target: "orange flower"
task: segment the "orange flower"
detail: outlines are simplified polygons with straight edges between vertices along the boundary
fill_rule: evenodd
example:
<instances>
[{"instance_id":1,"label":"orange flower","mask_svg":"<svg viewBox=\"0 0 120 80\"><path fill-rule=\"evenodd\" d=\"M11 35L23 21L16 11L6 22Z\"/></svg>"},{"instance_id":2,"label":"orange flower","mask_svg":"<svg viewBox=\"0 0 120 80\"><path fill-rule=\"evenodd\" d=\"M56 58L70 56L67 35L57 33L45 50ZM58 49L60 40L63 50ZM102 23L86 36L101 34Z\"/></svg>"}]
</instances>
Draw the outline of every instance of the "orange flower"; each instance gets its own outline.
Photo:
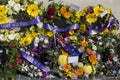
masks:
<instances>
[{"instance_id":1,"label":"orange flower","mask_svg":"<svg viewBox=\"0 0 120 80\"><path fill-rule=\"evenodd\" d=\"M68 56L68 53L64 50L62 50L62 55Z\"/></svg>"},{"instance_id":2,"label":"orange flower","mask_svg":"<svg viewBox=\"0 0 120 80\"><path fill-rule=\"evenodd\" d=\"M87 47L88 46L88 42L84 40L81 42L81 43L83 47Z\"/></svg>"},{"instance_id":3,"label":"orange flower","mask_svg":"<svg viewBox=\"0 0 120 80\"><path fill-rule=\"evenodd\" d=\"M64 12L63 15L66 19L69 19L71 16L72 15L71 12Z\"/></svg>"},{"instance_id":4,"label":"orange flower","mask_svg":"<svg viewBox=\"0 0 120 80\"><path fill-rule=\"evenodd\" d=\"M89 56L89 61L92 63L96 63L97 61L96 55L93 54Z\"/></svg>"},{"instance_id":5,"label":"orange flower","mask_svg":"<svg viewBox=\"0 0 120 80\"><path fill-rule=\"evenodd\" d=\"M89 55L92 54L92 50L89 48L87 48L87 52Z\"/></svg>"},{"instance_id":6,"label":"orange flower","mask_svg":"<svg viewBox=\"0 0 120 80\"><path fill-rule=\"evenodd\" d=\"M64 14L66 12L66 8L67 7L63 6L62 7L60 10L61 14Z\"/></svg>"},{"instance_id":7,"label":"orange flower","mask_svg":"<svg viewBox=\"0 0 120 80\"><path fill-rule=\"evenodd\" d=\"M83 70L82 69L78 69L76 72L76 75L82 75L83 74Z\"/></svg>"},{"instance_id":8,"label":"orange flower","mask_svg":"<svg viewBox=\"0 0 120 80\"><path fill-rule=\"evenodd\" d=\"M70 75L70 77L74 78L77 77L76 73L75 72L71 72Z\"/></svg>"},{"instance_id":9,"label":"orange flower","mask_svg":"<svg viewBox=\"0 0 120 80\"><path fill-rule=\"evenodd\" d=\"M65 64L63 67L64 71L67 72L71 70L71 65L69 64Z\"/></svg>"}]
</instances>

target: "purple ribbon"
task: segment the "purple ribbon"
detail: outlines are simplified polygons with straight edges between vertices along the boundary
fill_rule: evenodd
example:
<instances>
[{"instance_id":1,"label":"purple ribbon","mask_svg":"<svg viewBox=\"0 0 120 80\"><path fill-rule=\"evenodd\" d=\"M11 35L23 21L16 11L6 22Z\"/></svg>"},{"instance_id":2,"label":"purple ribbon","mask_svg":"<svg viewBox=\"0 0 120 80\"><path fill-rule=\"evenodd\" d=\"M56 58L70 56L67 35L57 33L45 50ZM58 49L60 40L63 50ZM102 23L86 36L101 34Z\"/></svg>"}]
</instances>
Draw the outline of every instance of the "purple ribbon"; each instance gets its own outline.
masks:
<instances>
[{"instance_id":1,"label":"purple ribbon","mask_svg":"<svg viewBox=\"0 0 120 80\"><path fill-rule=\"evenodd\" d=\"M41 17L36 18L31 20L26 20L18 22L8 23L4 24L0 24L0 29L4 29L8 28L8 29L21 27L30 26L38 23L41 22Z\"/></svg>"},{"instance_id":2,"label":"purple ribbon","mask_svg":"<svg viewBox=\"0 0 120 80\"><path fill-rule=\"evenodd\" d=\"M67 51L67 52L73 56L79 56L81 54L83 54L77 50L79 49L74 48L74 47L67 44L66 44L64 40L61 39L63 38L61 38L56 35L56 39L59 44L61 45L63 49Z\"/></svg>"},{"instance_id":3,"label":"purple ribbon","mask_svg":"<svg viewBox=\"0 0 120 80\"><path fill-rule=\"evenodd\" d=\"M45 66L40 62L39 61L28 54L24 52L21 52L23 58L35 66L39 69L43 70L45 72L50 72L50 68Z\"/></svg>"},{"instance_id":4,"label":"purple ribbon","mask_svg":"<svg viewBox=\"0 0 120 80\"><path fill-rule=\"evenodd\" d=\"M65 26L61 28L56 28L49 24L44 24L44 28L51 31L56 32L66 32L71 30L75 30L79 29L79 24L75 23L77 24L68 25L70 26Z\"/></svg>"}]
</instances>

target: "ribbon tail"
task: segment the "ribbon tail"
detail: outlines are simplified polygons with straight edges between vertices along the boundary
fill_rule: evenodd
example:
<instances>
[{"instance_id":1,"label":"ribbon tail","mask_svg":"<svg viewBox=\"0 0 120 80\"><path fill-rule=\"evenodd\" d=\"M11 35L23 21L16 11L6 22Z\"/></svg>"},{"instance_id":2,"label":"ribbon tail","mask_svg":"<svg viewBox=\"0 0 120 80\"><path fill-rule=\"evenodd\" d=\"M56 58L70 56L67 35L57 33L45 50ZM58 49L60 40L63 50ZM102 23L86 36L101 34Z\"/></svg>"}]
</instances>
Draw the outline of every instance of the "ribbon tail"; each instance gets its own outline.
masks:
<instances>
[{"instance_id":1,"label":"ribbon tail","mask_svg":"<svg viewBox=\"0 0 120 80\"><path fill-rule=\"evenodd\" d=\"M49 72L50 70L50 68L45 66L40 62L39 61L28 54L24 52L21 52L23 58L29 62L33 65L37 67L39 69L43 70L45 72Z\"/></svg>"}]
</instances>

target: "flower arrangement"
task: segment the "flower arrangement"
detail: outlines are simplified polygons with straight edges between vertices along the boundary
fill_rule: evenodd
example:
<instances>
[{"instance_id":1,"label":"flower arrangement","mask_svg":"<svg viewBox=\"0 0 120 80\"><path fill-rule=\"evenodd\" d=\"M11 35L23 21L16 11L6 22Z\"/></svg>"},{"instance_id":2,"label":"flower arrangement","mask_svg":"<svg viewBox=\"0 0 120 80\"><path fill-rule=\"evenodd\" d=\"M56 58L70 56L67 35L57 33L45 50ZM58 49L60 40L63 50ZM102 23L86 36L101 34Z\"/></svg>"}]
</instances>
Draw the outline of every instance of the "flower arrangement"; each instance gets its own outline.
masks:
<instances>
[{"instance_id":1,"label":"flower arrangement","mask_svg":"<svg viewBox=\"0 0 120 80\"><path fill-rule=\"evenodd\" d=\"M20 74L32 77L41 78L52 78L56 76L61 77L67 79L71 78L74 79L83 78L87 78L92 77L98 75L119 75L119 48L120 44L115 44L120 41L119 36L115 34L115 29L118 28L119 24L117 20L113 15L110 9L105 9L100 5L94 6L89 6L84 9L80 12L75 10L70 5L64 5L62 2L56 3L53 2L49 4L47 8L43 9L42 6L42 2L38 2L37 0L9 0L2 3L1 2L0 9L0 65L0 79L15 79L16 74ZM107 66L111 66L108 69ZM4 59L1 58L4 57Z\"/></svg>"}]
</instances>

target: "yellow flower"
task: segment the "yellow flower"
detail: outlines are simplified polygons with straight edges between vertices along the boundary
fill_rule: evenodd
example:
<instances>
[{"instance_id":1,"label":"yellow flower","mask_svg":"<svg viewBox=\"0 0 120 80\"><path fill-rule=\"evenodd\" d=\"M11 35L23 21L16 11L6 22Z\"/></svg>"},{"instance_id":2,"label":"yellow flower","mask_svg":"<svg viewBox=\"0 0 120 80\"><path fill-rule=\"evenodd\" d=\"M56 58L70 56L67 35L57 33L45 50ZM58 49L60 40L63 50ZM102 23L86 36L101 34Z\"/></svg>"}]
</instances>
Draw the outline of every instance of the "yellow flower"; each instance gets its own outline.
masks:
<instances>
[{"instance_id":1,"label":"yellow flower","mask_svg":"<svg viewBox=\"0 0 120 80\"><path fill-rule=\"evenodd\" d=\"M47 36L50 37L54 36L53 35L53 32L49 32L51 31L47 32Z\"/></svg>"},{"instance_id":2,"label":"yellow flower","mask_svg":"<svg viewBox=\"0 0 120 80\"><path fill-rule=\"evenodd\" d=\"M40 11L37 5L36 4L32 4L30 5L29 5L27 9L27 13L33 17L37 17Z\"/></svg>"},{"instance_id":3,"label":"yellow flower","mask_svg":"<svg viewBox=\"0 0 120 80\"><path fill-rule=\"evenodd\" d=\"M60 55L58 58L58 63L59 65L63 65L67 64L67 59L69 58L65 55Z\"/></svg>"},{"instance_id":4,"label":"yellow flower","mask_svg":"<svg viewBox=\"0 0 120 80\"><path fill-rule=\"evenodd\" d=\"M31 39L31 40L35 38L37 35L37 33L35 32L31 32L33 33L29 33L25 36L27 37Z\"/></svg>"},{"instance_id":5,"label":"yellow flower","mask_svg":"<svg viewBox=\"0 0 120 80\"><path fill-rule=\"evenodd\" d=\"M111 10L109 9L107 9L107 13L110 14L111 14Z\"/></svg>"},{"instance_id":6,"label":"yellow flower","mask_svg":"<svg viewBox=\"0 0 120 80\"><path fill-rule=\"evenodd\" d=\"M78 65L79 68L83 68L83 66L84 66L82 62L79 62Z\"/></svg>"},{"instance_id":7,"label":"yellow flower","mask_svg":"<svg viewBox=\"0 0 120 80\"><path fill-rule=\"evenodd\" d=\"M75 16L78 18L80 18L80 14L77 12L76 11Z\"/></svg>"},{"instance_id":8,"label":"yellow flower","mask_svg":"<svg viewBox=\"0 0 120 80\"><path fill-rule=\"evenodd\" d=\"M111 15L107 14L105 21L108 21L110 16Z\"/></svg>"},{"instance_id":9,"label":"yellow flower","mask_svg":"<svg viewBox=\"0 0 120 80\"><path fill-rule=\"evenodd\" d=\"M84 65L83 70L85 73L91 74L92 72L92 66L90 65Z\"/></svg>"},{"instance_id":10,"label":"yellow flower","mask_svg":"<svg viewBox=\"0 0 120 80\"><path fill-rule=\"evenodd\" d=\"M85 33L86 29L86 25L85 24L81 24L80 27L79 32L83 34Z\"/></svg>"},{"instance_id":11,"label":"yellow flower","mask_svg":"<svg viewBox=\"0 0 120 80\"><path fill-rule=\"evenodd\" d=\"M6 10L5 5L0 5L0 15L5 15L6 14Z\"/></svg>"},{"instance_id":12,"label":"yellow flower","mask_svg":"<svg viewBox=\"0 0 120 80\"><path fill-rule=\"evenodd\" d=\"M70 36L70 39L76 42L77 40L78 42L78 38L75 36Z\"/></svg>"},{"instance_id":13,"label":"yellow flower","mask_svg":"<svg viewBox=\"0 0 120 80\"><path fill-rule=\"evenodd\" d=\"M60 9L60 6L58 5L54 8L58 10Z\"/></svg>"},{"instance_id":14,"label":"yellow flower","mask_svg":"<svg viewBox=\"0 0 120 80\"><path fill-rule=\"evenodd\" d=\"M80 11L79 15L82 16L86 15L85 14L85 11L83 10L84 11Z\"/></svg>"},{"instance_id":15,"label":"yellow flower","mask_svg":"<svg viewBox=\"0 0 120 80\"><path fill-rule=\"evenodd\" d=\"M58 16L61 16L60 10L58 13Z\"/></svg>"},{"instance_id":16,"label":"yellow flower","mask_svg":"<svg viewBox=\"0 0 120 80\"><path fill-rule=\"evenodd\" d=\"M104 11L104 8L101 6L95 6L97 7L93 7L95 8L93 9L95 14L97 17L101 15L100 14Z\"/></svg>"},{"instance_id":17,"label":"yellow flower","mask_svg":"<svg viewBox=\"0 0 120 80\"><path fill-rule=\"evenodd\" d=\"M71 35L75 34L74 33L74 30L70 30L69 33Z\"/></svg>"},{"instance_id":18,"label":"yellow flower","mask_svg":"<svg viewBox=\"0 0 120 80\"><path fill-rule=\"evenodd\" d=\"M109 31L110 30L106 29L104 31L99 34L104 35L108 33Z\"/></svg>"},{"instance_id":19,"label":"yellow flower","mask_svg":"<svg viewBox=\"0 0 120 80\"><path fill-rule=\"evenodd\" d=\"M33 25L31 28L30 26L30 31L35 31L35 27Z\"/></svg>"},{"instance_id":20,"label":"yellow flower","mask_svg":"<svg viewBox=\"0 0 120 80\"><path fill-rule=\"evenodd\" d=\"M92 23L94 23L97 19L97 18L94 13L90 13L92 14L87 14L86 17L87 22Z\"/></svg>"},{"instance_id":21,"label":"yellow flower","mask_svg":"<svg viewBox=\"0 0 120 80\"><path fill-rule=\"evenodd\" d=\"M32 39L27 37L23 38L22 38L19 43L20 43L21 46L25 46L30 44L32 41Z\"/></svg>"},{"instance_id":22,"label":"yellow flower","mask_svg":"<svg viewBox=\"0 0 120 80\"><path fill-rule=\"evenodd\" d=\"M0 16L0 24L8 23L7 22L7 17L5 16Z\"/></svg>"}]
</instances>

